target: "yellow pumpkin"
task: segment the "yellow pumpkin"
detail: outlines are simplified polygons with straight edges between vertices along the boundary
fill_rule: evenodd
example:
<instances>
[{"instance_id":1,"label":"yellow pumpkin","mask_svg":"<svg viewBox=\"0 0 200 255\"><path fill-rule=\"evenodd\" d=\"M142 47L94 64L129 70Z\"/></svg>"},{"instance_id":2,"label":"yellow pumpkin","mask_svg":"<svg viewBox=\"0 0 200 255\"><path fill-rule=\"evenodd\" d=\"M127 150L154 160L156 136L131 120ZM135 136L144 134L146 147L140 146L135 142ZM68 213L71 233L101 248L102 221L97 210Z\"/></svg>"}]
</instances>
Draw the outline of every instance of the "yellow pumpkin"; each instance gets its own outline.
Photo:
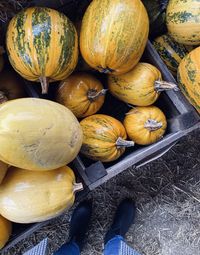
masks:
<instances>
[{"instance_id":1,"label":"yellow pumpkin","mask_svg":"<svg viewBox=\"0 0 200 255\"><path fill-rule=\"evenodd\" d=\"M59 87L56 98L57 102L64 105L70 109L74 114L77 118L85 117L91 115L95 113L100 109L104 102L106 90L103 87L100 81L99 81L93 76L89 74L83 73L77 73L70 76L66 80L62 81Z\"/></svg>"},{"instance_id":2,"label":"yellow pumpkin","mask_svg":"<svg viewBox=\"0 0 200 255\"><path fill-rule=\"evenodd\" d=\"M163 91L172 89L177 90L177 85L172 83L167 82L160 80L162 79L160 71L154 66L150 64L141 62L136 65L132 70L125 74L119 75L109 75L108 80L109 91L116 97L121 100L127 103L139 106L148 106L152 104L156 101L159 96L160 92Z\"/></svg>"},{"instance_id":3,"label":"yellow pumpkin","mask_svg":"<svg viewBox=\"0 0 200 255\"><path fill-rule=\"evenodd\" d=\"M65 210L69 209L73 204L75 199L74 192L82 189L82 184L75 184L75 177L73 171L69 167L65 166L61 168L46 172L39 172L29 171L18 168L11 167L9 170L0 187L0 213L6 218L14 222L21 223L28 223L44 221L59 215Z\"/></svg>"},{"instance_id":4,"label":"yellow pumpkin","mask_svg":"<svg viewBox=\"0 0 200 255\"><path fill-rule=\"evenodd\" d=\"M0 73L2 70L4 65L4 61L3 56L4 51L3 47L0 46Z\"/></svg>"},{"instance_id":5,"label":"yellow pumpkin","mask_svg":"<svg viewBox=\"0 0 200 255\"><path fill-rule=\"evenodd\" d=\"M23 82L14 71L6 69L2 71L0 75L0 103L3 103L9 100L25 97L27 96L25 93L25 91L22 82Z\"/></svg>"},{"instance_id":6,"label":"yellow pumpkin","mask_svg":"<svg viewBox=\"0 0 200 255\"><path fill-rule=\"evenodd\" d=\"M200 10L200 6L199 1L195 0L180 0L182 1L176 0L169 0L169 2L167 8L166 16L166 20L168 31L169 33L176 42L187 45L199 45L200 43L200 20L199 16Z\"/></svg>"},{"instance_id":7,"label":"yellow pumpkin","mask_svg":"<svg viewBox=\"0 0 200 255\"><path fill-rule=\"evenodd\" d=\"M12 228L12 224L11 222L0 215L0 249L2 249L4 247L8 240L11 234Z\"/></svg>"},{"instance_id":8,"label":"yellow pumpkin","mask_svg":"<svg viewBox=\"0 0 200 255\"><path fill-rule=\"evenodd\" d=\"M1 105L0 110L0 160L11 165L25 169L42 171L43 170L51 170L65 165L73 160L77 155L82 144L82 131L78 121L71 111L59 104L48 100L33 98L24 98L20 99L12 100Z\"/></svg>"},{"instance_id":9,"label":"yellow pumpkin","mask_svg":"<svg viewBox=\"0 0 200 255\"><path fill-rule=\"evenodd\" d=\"M69 76L75 68L78 60L78 41L76 29L70 20L63 14L53 9L41 7L32 7L23 10L13 17L9 24L7 32L7 47L9 59L14 69L24 78L31 81L41 81L42 93L47 93L48 89L48 82L62 80Z\"/></svg>"},{"instance_id":10,"label":"yellow pumpkin","mask_svg":"<svg viewBox=\"0 0 200 255\"><path fill-rule=\"evenodd\" d=\"M80 37L80 49L83 57L88 64L95 69L101 72L107 73L120 74L125 73L132 69L138 62L142 55L148 38L149 24L148 16L144 6L140 0L93 0L86 11L83 18L82 23Z\"/></svg>"},{"instance_id":11,"label":"yellow pumpkin","mask_svg":"<svg viewBox=\"0 0 200 255\"><path fill-rule=\"evenodd\" d=\"M200 52L200 47L198 47L192 51L186 56L183 58L178 68L177 77L180 89L189 101L196 109L200 114L200 58L199 60Z\"/></svg>"},{"instance_id":12,"label":"yellow pumpkin","mask_svg":"<svg viewBox=\"0 0 200 255\"><path fill-rule=\"evenodd\" d=\"M146 107L136 107L132 109L127 113L125 118L124 121L124 125L126 129L128 135L130 139L131 139L136 143L140 145L146 145L151 144L157 141L162 138L165 132L167 125L166 117L160 109L154 106L150 106Z\"/></svg>"},{"instance_id":13,"label":"yellow pumpkin","mask_svg":"<svg viewBox=\"0 0 200 255\"><path fill-rule=\"evenodd\" d=\"M8 164L4 163L5 162L0 161L0 185L2 181L6 174L8 167L9 167Z\"/></svg>"},{"instance_id":14,"label":"yellow pumpkin","mask_svg":"<svg viewBox=\"0 0 200 255\"><path fill-rule=\"evenodd\" d=\"M125 148L128 147L134 146L134 142L130 141L126 141L127 135L124 127L121 122L114 118L110 116L101 114L97 114L88 117L84 119L80 122L83 132L83 143L81 151L85 156L94 160L99 160L103 162L109 162L117 159L125 152Z\"/></svg>"}]
</instances>

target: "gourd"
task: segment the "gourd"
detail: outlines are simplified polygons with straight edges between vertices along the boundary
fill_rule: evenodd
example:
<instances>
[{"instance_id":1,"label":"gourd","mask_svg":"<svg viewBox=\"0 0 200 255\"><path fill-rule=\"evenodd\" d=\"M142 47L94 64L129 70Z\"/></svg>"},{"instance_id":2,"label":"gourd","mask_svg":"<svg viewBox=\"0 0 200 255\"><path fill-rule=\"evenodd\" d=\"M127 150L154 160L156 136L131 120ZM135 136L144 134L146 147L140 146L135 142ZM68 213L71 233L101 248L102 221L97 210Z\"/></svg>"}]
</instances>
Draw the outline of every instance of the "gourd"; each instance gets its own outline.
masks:
<instances>
[{"instance_id":1,"label":"gourd","mask_svg":"<svg viewBox=\"0 0 200 255\"><path fill-rule=\"evenodd\" d=\"M4 163L5 162L0 161L0 185L2 181L5 176L8 169L8 164Z\"/></svg>"},{"instance_id":2,"label":"gourd","mask_svg":"<svg viewBox=\"0 0 200 255\"><path fill-rule=\"evenodd\" d=\"M80 118L85 117L91 115L95 113L100 109L104 102L105 97L106 89L104 89L100 81L99 81L93 76L89 74L85 73L75 73L70 76L65 80L61 82L57 92L56 101L66 106L73 112L76 117Z\"/></svg>"},{"instance_id":3,"label":"gourd","mask_svg":"<svg viewBox=\"0 0 200 255\"><path fill-rule=\"evenodd\" d=\"M31 81L41 81L42 93L47 93L48 89L48 83L52 81L64 80L66 77L70 75L76 66L78 57L78 42L76 29L70 20L63 14L53 9L41 7L33 7L22 10L10 21L7 32L7 47L9 59L14 69L24 78Z\"/></svg>"},{"instance_id":4,"label":"gourd","mask_svg":"<svg viewBox=\"0 0 200 255\"><path fill-rule=\"evenodd\" d=\"M3 47L0 46L0 73L2 70L4 65L4 61L3 56L4 51Z\"/></svg>"},{"instance_id":5,"label":"gourd","mask_svg":"<svg viewBox=\"0 0 200 255\"><path fill-rule=\"evenodd\" d=\"M166 10L168 2L168 0L142 0L143 3L147 11L149 17L150 25L150 32L149 37L153 39L166 31Z\"/></svg>"},{"instance_id":6,"label":"gourd","mask_svg":"<svg viewBox=\"0 0 200 255\"><path fill-rule=\"evenodd\" d=\"M12 224L11 222L0 215L0 249L2 249L4 247L8 240L11 234L12 228Z\"/></svg>"},{"instance_id":7,"label":"gourd","mask_svg":"<svg viewBox=\"0 0 200 255\"><path fill-rule=\"evenodd\" d=\"M130 139L131 139L137 144L142 145L146 145L151 144L157 141L162 138L165 132L167 125L166 117L160 109L154 106L150 106L146 107L136 107L130 110L126 115L124 121L124 125L128 135Z\"/></svg>"},{"instance_id":8,"label":"gourd","mask_svg":"<svg viewBox=\"0 0 200 255\"><path fill-rule=\"evenodd\" d=\"M166 20L168 31L169 33L176 42L187 45L199 45L200 43L200 20L199 16L200 8L199 1L193 0L187 0L181 1L173 0L169 0L169 2L167 8L166 16Z\"/></svg>"},{"instance_id":9,"label":"gourd","mask_svg":"<svg viewBox=\"0 0 200 255\"><path fill-rule=\"evenodd\" d=\"M125 74L119 75L109 75L108 80L108 84L109 90L114 96L123 101L127 103L139 106L147 106L153 104L158 98L161 91L168 90L172 89L177 90L177 85L169 82L162 81L161 73L156 67L150 64L141 62L136 65L132 70Z\"/></svg>"},{"instance_id":10,"label":"gourd","mask_svg":"<svg viewBox=\"0 0 200 255\"><path fill-rule=\"evenodd\" d=\"M47 100L35 98L24 98L20 99L12 100L1 105L0 110L0 160L8 164L25 169L39 171L55 169L65 165L73 160L77 155L82 144L82 131L78 121L71 111L65 107L57 103Z\"/></svg>"},{"instance_id":11,"label":"gourd","mask_svg":"<svg viewBox=\"0 0 200 255\"><path fill-rule=\"evenodd\" d=\"M163 35L158 37L153 41L153 44L158 53L169 69L172 73L174 75L178 74L177 73L177 69L181 61L194 47L192 46L180 44L176 42L172 39L170 35L166 34Z\"/></svg>"},{"instance_id":12,"label":"gourd","mask_svg":"<svg viewBox=\"0 0 200 255\"><path fill-rule=\"evenodd\" d=\"M126 141L127 135L125 129L120 121L110 116L102 114L95 114L84 119L80 122L83 132L83 144L81 148L81 153L87 157L94 160L99 160L103 162L109 162L113 161L117 159L125 152L125 148L128 147L134 146L134 142L130 141Z\"/></svg>"},{"instance_id":13,"label":"gourd","mask_svg":"<svg viewBox=\"0 0 200 255\"><path fill-rule=\"evenodd\" d=\"M199 59L200 51L200 46L189 53L181 62L178 69L177 76L179 87L183 93L189 101L196 109L199 113L200 111L200 83L200 63Z\"/></svg>"},{"instance_id":14,"label":"gourd","mask_svg":"<svg viewBox=\"0 0 200 255\"><path fill-rule=\"evenodd\" d=\"M26 95L24 90L22 81L20 79L15 72L11 70L6 69L2 71L0 75L0 103L3 103L9 100L25 97Z\"/></svg>"},{"instance_id":15,"label":"gourd","mask_svg":"<svg viewBox=\"0 0 200 255\"><path fill-rule=\"evenodd\" d=\"M54 170L46 172L40 172L28 171L23 169L11 167L9 170L0 187L0 213L6 218L14 222L21 223L29 223L38 222L50 219L61 214L65 210L69 209L73 205L75 197L74 193L82 189L82 183L76 184L75 181L75 177L73 171L69 167L65 166Z\"/></svg>"},{"instance_id":16,"label":"gourd","mask_svg":"<svg viewBox=\"0 0 200 255\"><path fill-rule=\"evenodd\" d=\"M93 0L85 12L82 22L80 37L80 49L83 57L88 64L93 68L104 73L120 74L125 73L132 69L138 62L143 53L148 38L149 24L148 16L145 8L140 0L127 0L123 1L119 0Z\"/></svg>"}]
</instances>

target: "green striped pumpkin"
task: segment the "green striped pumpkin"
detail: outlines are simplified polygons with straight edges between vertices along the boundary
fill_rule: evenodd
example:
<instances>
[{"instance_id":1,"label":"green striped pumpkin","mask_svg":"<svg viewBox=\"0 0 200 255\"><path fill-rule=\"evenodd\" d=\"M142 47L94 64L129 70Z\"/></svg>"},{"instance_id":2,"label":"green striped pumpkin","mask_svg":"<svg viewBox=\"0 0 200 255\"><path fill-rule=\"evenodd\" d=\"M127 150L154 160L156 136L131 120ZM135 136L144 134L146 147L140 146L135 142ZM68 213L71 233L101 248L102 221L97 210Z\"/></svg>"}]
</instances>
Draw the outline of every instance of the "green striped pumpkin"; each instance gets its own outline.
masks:
<instances>
[{"instance_id":1,"label":"green striped pumpkin","mask_svg":"<svg viewBox=\"0 0 200 255\"><path fill-rule=\"evenodd\" d=\"M195 47L191 46L188 46L180 44L176 42L172 39L170 35L166 34L165 34L156 38L153 42L153 44L158 53L169 69L172 73L174 75L176 75L179 64L184 57Z\"/></svg>"},{"instance_id":2,"label":"green striped pumpkin","mask_svg":"<svg viewBox=\"0 0 200 255\"><path fill-rule=\"evenodd\" d=\"M176 42L181 43L187 45L200 45L200 1L198 0L169 0L168 6L167 7L166 18L167 28L169 33Z\"/></svg>"},{"instance_id":3,"label":"green striped pumpkin","mask_svg":"<svg viewBox=\"0 0 200 255\"><path fill-rule=\"evenodd\" d=\"M197 48L190 52L181 62L178 69L177 77L179 84L180 89L189 101L196 109L200 114L200 57L199 59L200 53L200 47L197 47Z\"/></svg>"},{"instance_id":4,"label":"green striped pumpkin","mask_svg":"<svg viewBox=\"0 0 200 255\"><path fill-rule=\"evenodd\" d=\"M42 86L42 92L47 94L48 86L48 82L51 81L63 80L70 75L76 66L78 57L78 41L76 29L70 20L64 15L55 10L42 7L31 7L20 12L11 20L7 32L7 47L9 59L14 69L22 76L26 79L32 81L40 81Z\"/></svg>"}]
</instances>

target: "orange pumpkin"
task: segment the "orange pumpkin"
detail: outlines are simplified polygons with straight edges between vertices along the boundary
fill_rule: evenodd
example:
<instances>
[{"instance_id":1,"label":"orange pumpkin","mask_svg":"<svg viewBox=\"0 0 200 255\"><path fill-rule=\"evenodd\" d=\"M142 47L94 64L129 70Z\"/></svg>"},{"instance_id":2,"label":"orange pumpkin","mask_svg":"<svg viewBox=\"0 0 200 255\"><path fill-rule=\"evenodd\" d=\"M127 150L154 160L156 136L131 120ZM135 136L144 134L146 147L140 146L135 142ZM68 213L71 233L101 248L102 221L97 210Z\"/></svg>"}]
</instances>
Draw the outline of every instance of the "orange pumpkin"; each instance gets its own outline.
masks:
<instances>
[{"instance_id":1,"label":"orange pumpkin","mask_svg":"<svg viewBox=\"0 0 200 255\"><path fill-rule=\"evenodd\" d=\"M66 106L73 112L75 116L80 118L85 117L91 115L95 113L100 109L104 102L106 90L103 87L100 81L97 80L94 76L84 73L76 73L67 78L66 80L62 81L57 92L56 101Z\"/></svg>"},{"instance_id":2,"label":"orange pumpkin","mask_svg":"<svg viewBox=\"0 0 200 255\"><path fill-rule=\"evenodd\" d=\"M136 143L140 145L146 145L151 144L157 141L162 137L165 132L167 125L166 117L160 109L154 106L150 106L146 107L136 107L132 109L127 113L125 118L124 121L124 125L126 129L128 135L130 139L131 139Z\"/></svg>"},{"instance_id":3,"label":"orange pumpkin","mask_svg":"<svg viewBox=\"0 0 200 255\"><path fill-rule=\"evenodd\" d=\"M149 19L145 8L140 0L93 0L86 11L83 18L82 23L80 37L80 49L83 57L88 64L95 69L101 72L107 73L120 74L125 73L132 69L137 64L143 53L148 38L149 26Z\"/></svg>"},{"instance_id":4,"label":"orange pumpkin","mask_svg":"<svg viewBox=\"0 0 200 255\"><path fill-rule=\"evenodd\" d=\"M97 114L88 117L84 119L80 122L83 132L83 143L81 151L85 156L94 160L99 160L103 162L109 162L117 159L125 152L125 148L128 147L134 146L134 142L130 141L126 141L127 135L124 127L121 122L114 118L110 116L102 114Z\"/></svg>"}]
</instances>

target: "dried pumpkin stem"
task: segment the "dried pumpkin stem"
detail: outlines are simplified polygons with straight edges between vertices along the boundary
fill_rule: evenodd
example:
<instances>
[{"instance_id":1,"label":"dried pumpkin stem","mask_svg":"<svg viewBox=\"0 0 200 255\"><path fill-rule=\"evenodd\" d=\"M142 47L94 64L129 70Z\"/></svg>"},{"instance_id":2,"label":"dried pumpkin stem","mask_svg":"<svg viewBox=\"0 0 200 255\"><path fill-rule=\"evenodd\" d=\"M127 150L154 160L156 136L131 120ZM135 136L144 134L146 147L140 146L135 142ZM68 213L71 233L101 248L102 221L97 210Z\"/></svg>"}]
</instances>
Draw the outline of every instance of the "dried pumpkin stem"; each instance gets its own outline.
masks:
<instances>
[{"instance_id":1,"label":"dried pumpkin stem","mask_svg":"<svg viewBox=\"0 0 200 255\"><path fill-rule=\"evenodd\" d=\"M136 144L132 141L128 141L123 139L124 138L119 137L116 142L116 145L118 148L123 147L131 147L135 145Z\"/></svg>"},{"instance_id":2,"label":"dried pumpkin stem","mask_svg":"<svg viewBox=\"0 0 200 255\"><path fill-rule=\"evenodd\" d=\"M179 91L178 85L174 83L164 81L158 80L156 81L155 82L155 88L156 92L160 92L170 90Z\"/></svg>"},{"instance_id":3,"label":"dried pumpkin stem","mask_svg":"<svg viewBox=\"0 0 200 255\"><path fill-rule=\"evenodd\" d=\"M144 127L150 131L155 131L161 128L162 128L163 125L162 122L158 122L158 121L151 119L149 119L145 122Z\"/></svg>"},{"instance_id":4,"label":"dried pumpkin stem","mask_svg":"<svg viewBox=\"0 0 200 255\"><path fill-rule=\"evenodd\" d=\"M74 183L73 187L73 191L74 193L79 191L83 190L83 184L81 183Z\"/></svg>"},{"instance_id":5,"label":"dried pumpkin stem","mask_svg":"<svg viewBox=\"0 0 200 255\"><path fill-rule=\"evenodd\" d=\"M42 90L42 94L47 94L48 92L49 83L49 79L47 77L43 76L42 75L39 79L41 84Z\"/></svg>"},{"instance_id":6,"label":"dried pumpkin stem","mask_svg":"<svg viewBox=\"0 0 200 255\"><path fill-rule=\"evenodd\" d=\"M100 96L101 96L105 95L108 89L102 89L102 90L98 92L96 90L92 90L92 89L88 91L88 95L87 95L89 100L94 101L95 100Z\"/></svg>"},{"instance_id":7,"label":"dried pumpkin stem","mask_svg":"<svg viewBox=\"0 0 200 255\"><path fill-rule=\"evenodd\" d=\"M1 104L8 101L8 99L4 92L2 91L0 91L0 104Z\"/></svg>"}]
</instances>

